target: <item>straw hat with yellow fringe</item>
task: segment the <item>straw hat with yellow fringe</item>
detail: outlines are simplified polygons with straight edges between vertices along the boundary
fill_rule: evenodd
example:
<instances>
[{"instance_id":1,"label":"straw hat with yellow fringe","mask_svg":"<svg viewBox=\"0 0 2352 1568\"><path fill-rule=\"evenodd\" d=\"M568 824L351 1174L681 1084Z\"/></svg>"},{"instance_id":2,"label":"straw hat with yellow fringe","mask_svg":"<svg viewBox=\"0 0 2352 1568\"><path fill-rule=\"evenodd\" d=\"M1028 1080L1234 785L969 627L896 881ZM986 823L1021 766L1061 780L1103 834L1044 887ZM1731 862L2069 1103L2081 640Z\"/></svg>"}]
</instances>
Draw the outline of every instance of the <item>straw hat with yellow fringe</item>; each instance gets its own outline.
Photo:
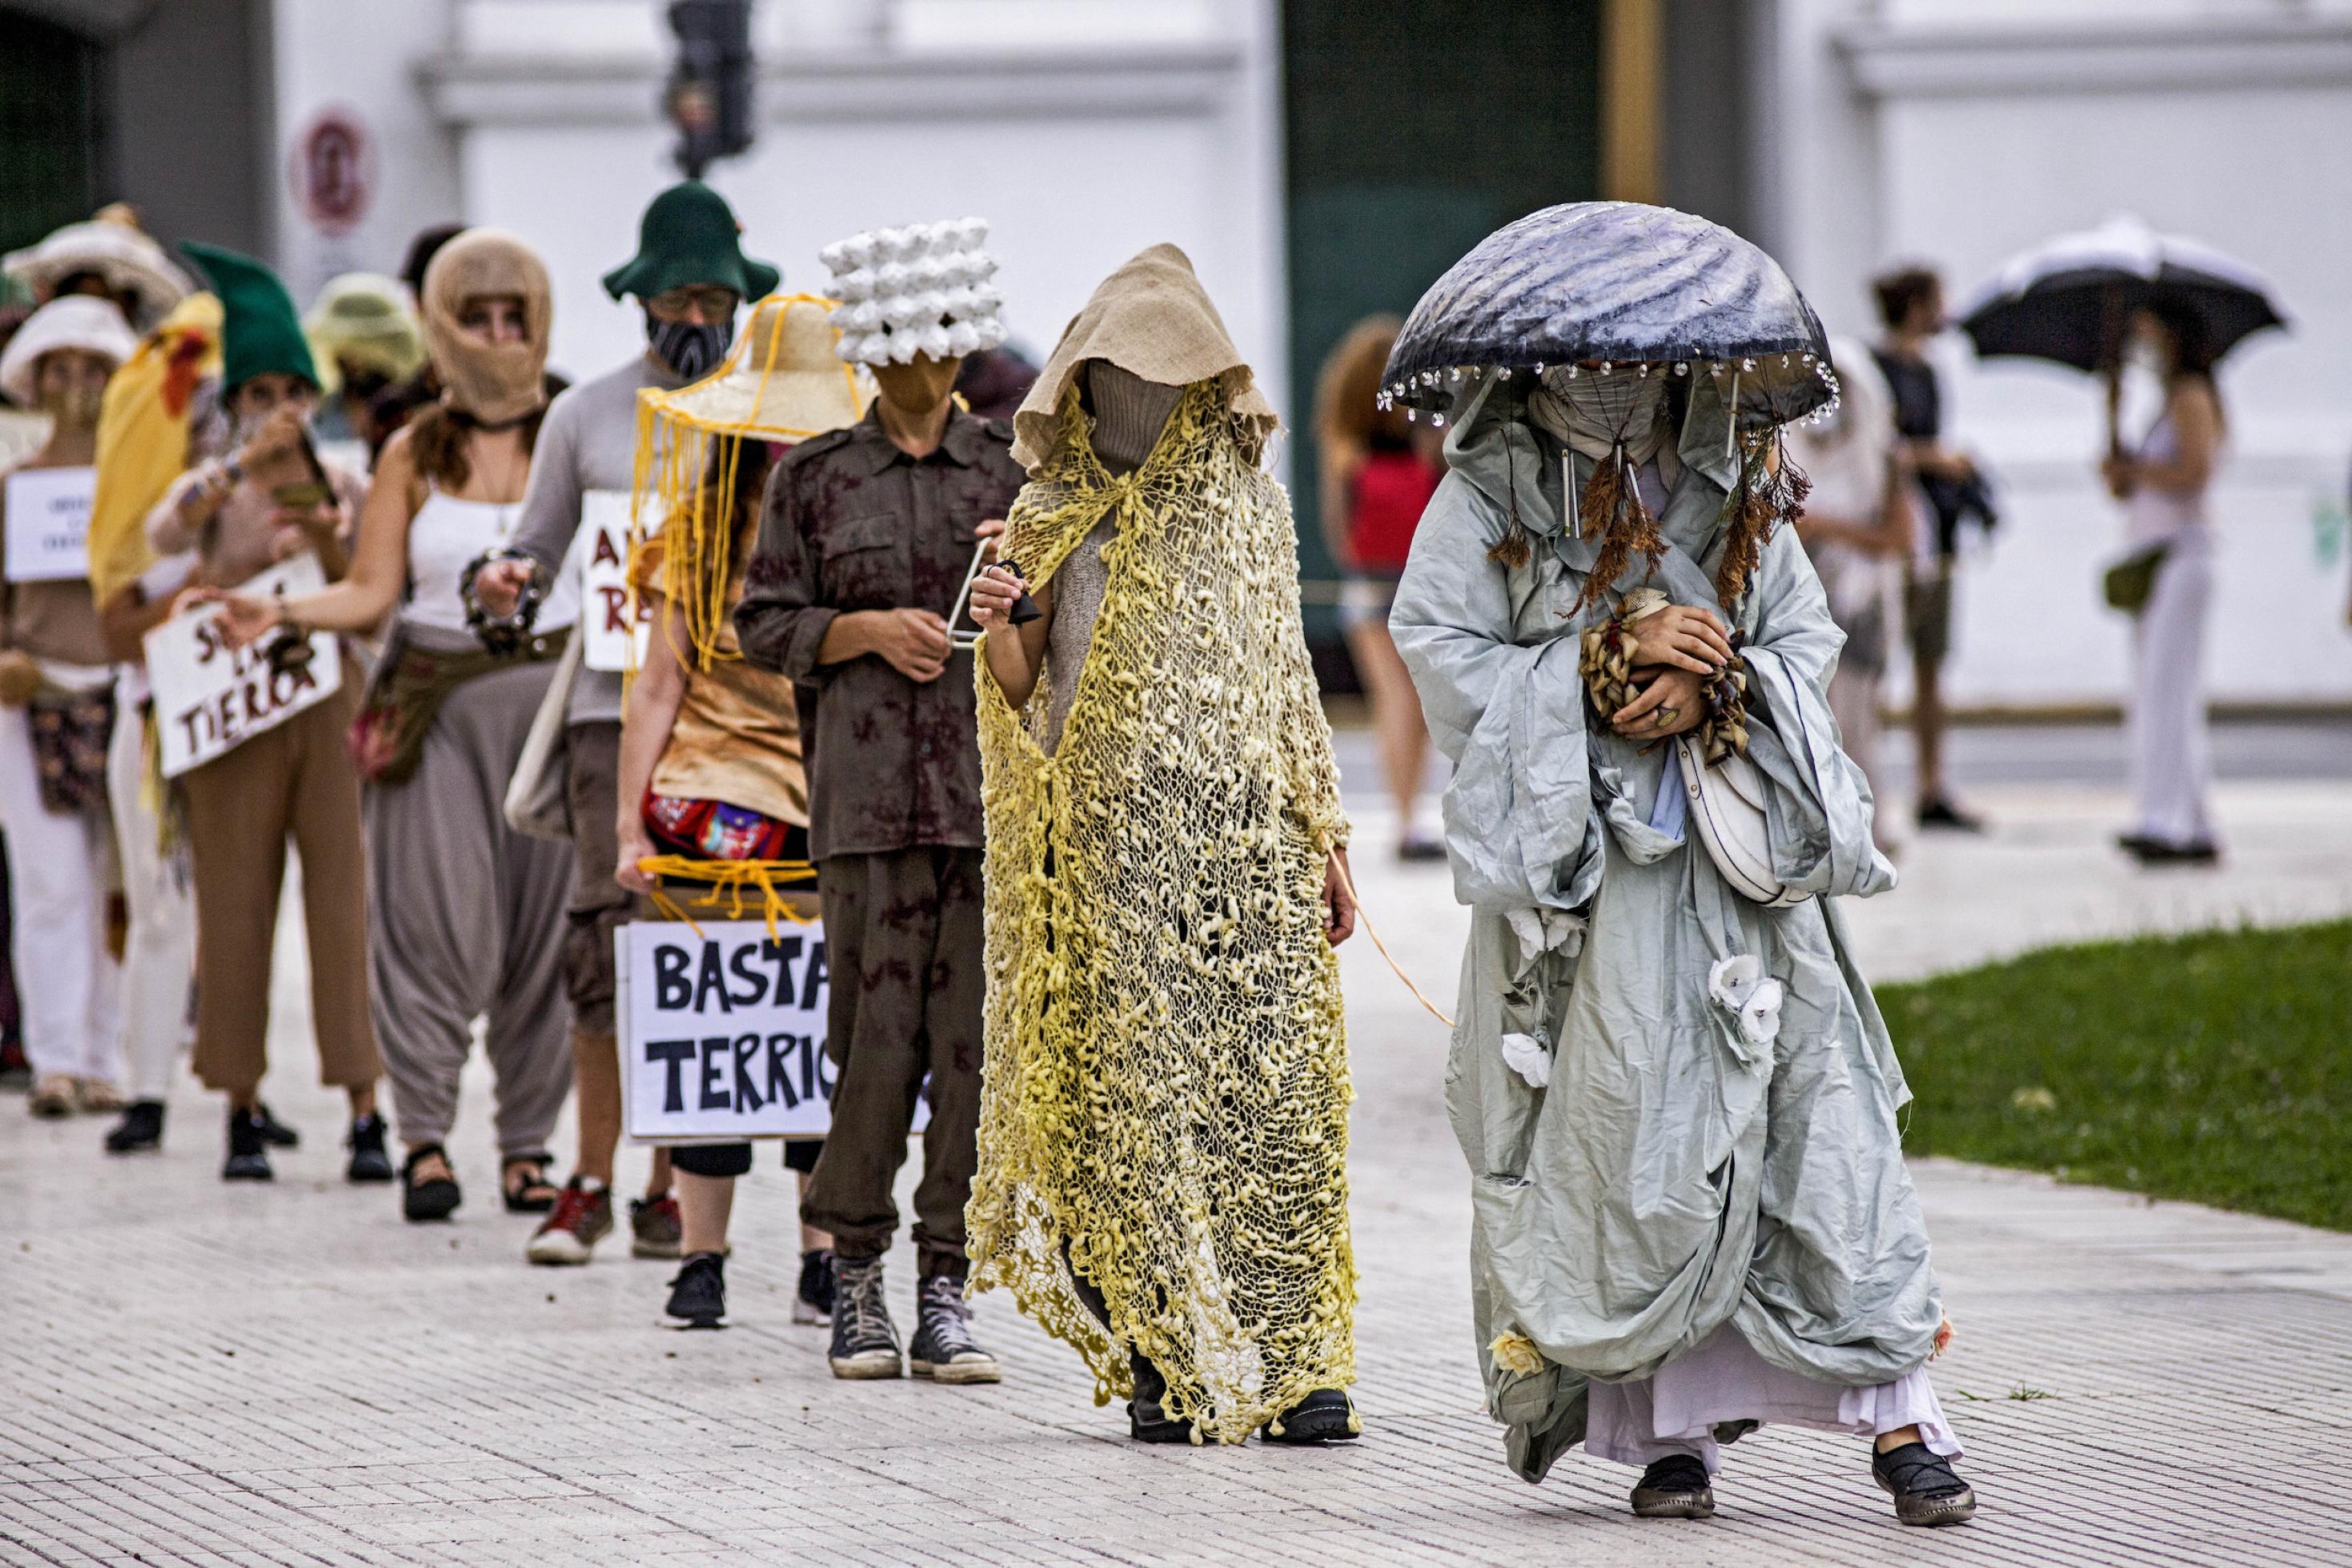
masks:
<instances>
[{"instance_id":1,"label":"straw hat with yellow fringe","mask_svg":"<svg viewBox=\"0 0 2352 1568\"><path fill-rule=\"evenodd\" d=\"M715 470L707 458L707 436L791 444L857 422L874 393L870 379L835 357L835 330L826 319L835 302L819 296L798 294L763 298L717 372L681 389L641 391L634 489L632 551L651 533L660 532L676 582L697 584L698 591L682 602L693 665L708 669L714 653L731 564L737 451L730 448Z\"/></svg>"},{"instance_id":2,"label":"straw hat with yellow fringe","mask_svg":"<svg viewBox=\"0 0 2352 1568\"><path fill-rule=\"evenodd\" d=\"M763 298L717 372L681 389L641 391L628 580L634 616L639 557L657 535L688 644L677 651L688 668L708 670L717 657L733 560L736 477L741 440L793 444L857 422L875 392L869 375L835 357L836 330L827 319L836 302L814 294ZM704 861L656 856L643 868L657 877L687 880L710 888L694 906L715 911L722 900L732 905L727 918L742 918L747 901L762 904L772 927L778 917L804 920L778 885L811 880L814 871L802 862ZM716 465L709 460L712 437L727 440ZM687 916L657 893L666 915Z\"/></svg>"}]
</instances>

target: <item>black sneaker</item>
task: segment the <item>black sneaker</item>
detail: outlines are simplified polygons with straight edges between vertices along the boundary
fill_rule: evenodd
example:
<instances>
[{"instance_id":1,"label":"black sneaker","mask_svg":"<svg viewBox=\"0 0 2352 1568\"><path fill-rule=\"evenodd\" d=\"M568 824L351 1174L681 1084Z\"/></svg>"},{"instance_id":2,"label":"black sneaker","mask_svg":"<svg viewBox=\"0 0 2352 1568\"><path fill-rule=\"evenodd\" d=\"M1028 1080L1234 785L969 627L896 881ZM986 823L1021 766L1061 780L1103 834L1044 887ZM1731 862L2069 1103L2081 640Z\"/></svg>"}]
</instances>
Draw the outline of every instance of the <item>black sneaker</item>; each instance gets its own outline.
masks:
<instances>
[{"instance_id":1,"label":"black sneaker","mask_svg":"<svg viewBox=\"0 0 2352 1568\"><path fill-rule=\"evenodd\" d=\"M836 1291L828 1360L835 1377L848 1380L889 1379L904 1375L898 1342L884 1297L883 1260L879 1258L851 1260L835 1257Z\"/></svg>"},{"instance_id":2,"label":"black sneaker","mask_svg":"<svg viewBox=\"0 0 2352 1568\"><path fill-rule=\"evenodd\" d=\"M1265 1441L1303 1446L1349 1440L1360 1436L1361 1425L1346 1391L1334 1388L1313 1391L1261 1429L1260 1435Z\"/></svg>"},{"instance_id":3,"label":"black sneaker","mask_svg":"<svg viewBox=\"0 0 2352 1568\"><path fill-rule=\"evenodd\" d=\"M1916 824L1919 829L1979 833L1985 831L1986 824L1982 818L1962 810L1946 798L1939 795L1922 801L1916 810Z\"/></svg>"},{"instance_id":4,"label":"black sneaker","mask_svg":"<svg viewBox=\"0 0 2352 1568\"><path fill-rule=\"evenodd\" d=\"M265 1103L257 1103L255 1112L259 1121L264 1140L271 1147L291 1149L299 1146L300 1140L299 1132L278 1121Z\"/></svg>"},{"instance_id":5,"label":"black sneaker","mask_svg":"<svg viewBox=\"0 0 2352 1568\"><path fill-rule=\"evenodd\" d=\"M347 1181L357 1184L386 1183L394 1179L395 1172L385 1150L386 1125L380 1113L372 1113L352 1119L346 1143L351 1151L346 1172Z\"/></svg>"},{"instance_id":6,"label":"black sneaker","mask_svg":"<svg viewBox=\"0 0 2352 1568\"><path fill-rule=\"evenodd\" d=\"M994 1357L977 1345L971 1333L971 1312L963 1295L963 1281L943 1274L925 1275L919 1285L917 1331L908 1347L908 1369L913 1375L945 1385L990 1384L1001 1382L1001 1370Z\"/></svg>"},{"instance_id":7,"label":"black sneaker","mask_svg":"<svg viewBox=\"0 0 2352 1568\"><path fill-rule=\"evenodd\" d=\"M222 1172L224 1181L269 1181L275 1178L268 1159L262 1121L254 1112L231 1107L227 1122L227 1153Z\"/></svg>"},{"instance_id":8,"label":"black sneaker","mask_svg":"<svg viewBox=\"0 0 2352 1568\"><path fill-rule=\"evenodd\" d=\"M1637 1517L1701 1519L1711 1517L1716 1508L1709 1475L1703 1462L1692 1456L1675 1453L1649 1465L1631 1494L1632 1507Z\"/></svg>"},{"instance_id":9,"label":"black sneaker","mask_svg":"<svg viewBox=\"0 0 2352 1568\"><path fill-rule=\"evenodd\" d=\"M835 1296L834 1255L830 1249L814 1249L803 1252L800 1280L792 1311L792 1321L798 1324L823 1326L831 1323Z\"/></svg>"},{"instance_id":10,"label":"black sneaker","mask_svg":"<svg viewBox=\"0 0 2352 1568\"><path fill-rule=\"evenodd\" d=\"M104 1145L107 1153L120 1155L159 1151L166 1105L161 1101L143 1100L133 1102L124 1107L120 1123L106 1134Z\"/></svg>"},{"instance_id":11,"label":"black sneaker","mask_svg":"<svg viewBox=\"0 0 2352 1568\"><path fill-rule=\"evenodd\" d=\"M1948 1459L1936 1454L1923 1443L1911 1443L1873 1455L1872 1469L1876 1482L1894 1498L1898 1520L1904 1524L1930 1527L1968 1521L1973 1517L1976 1502L1972 1489L1958 1476Z\"/></svg>"},{"instance_id":12,"label":"black sneaker","mask_svg":"<svg viewBox=\"0 0 2352 1568\"><path fill-rule=\"evenodd\" d=\"M688 1255L678 1274L672 1280L666 1312L673 1319L680 1320L680 1326L690 1329L716 1329L725 1325L725 1291L722 1255L707 1251Z\"/></svg>"}]
</instances>

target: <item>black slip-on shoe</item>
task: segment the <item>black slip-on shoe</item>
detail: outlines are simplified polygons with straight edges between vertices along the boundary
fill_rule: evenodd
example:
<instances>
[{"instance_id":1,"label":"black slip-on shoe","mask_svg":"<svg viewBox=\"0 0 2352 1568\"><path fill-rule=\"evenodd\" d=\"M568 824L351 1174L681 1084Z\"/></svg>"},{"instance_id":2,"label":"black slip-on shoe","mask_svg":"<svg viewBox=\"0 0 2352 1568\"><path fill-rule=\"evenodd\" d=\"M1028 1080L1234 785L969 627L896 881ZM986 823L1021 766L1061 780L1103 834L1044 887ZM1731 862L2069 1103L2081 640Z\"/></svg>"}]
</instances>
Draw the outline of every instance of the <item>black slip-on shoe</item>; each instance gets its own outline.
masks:
<instances>
[{"instance_id":1,"label":"black slip-on shoe","mask_svg":"<svg viewBox=\"0 0 2352 1568\"><path fill-rule=\"evenodd\" d=\"M1931 1527L1969 1521L1975 1512L1976 1501L1972 1489L1958 1476L1948 1458L1936 1454L1923 1443L1911 1443L1873 1455L1872 1471L1879 1485L1894 1498L1897 1518L1903 1524Z\"/></svg>"},{"instance_id":2,"label":"black slip-on shoe","mask_svg":"<svg viewBox=\"0 0 2352 1568\"><path fill-rule=\"evenodd\" d=\"M1960 810L1947 798L1939 796L1920 803L1916 812L1916 826L1923 830L1981 833L1987 829L1983 818Z\"/></svg>"},{"instance_id":3,"label":"black slip-on shoe","mask_svg":"<svg viewBox=\"0 0 2352 1568\"><path fill-rule=\"evenodd\" d=\"M678 1274L671 1281L666 1311L669 1317L678 1321L677 1326L688 1329L717 1329L724 1326L726 1312L723 1259L719 1253L705 1251L688 1255Z\"/></svg>"},{"instance_id":4,"label":"black slip-on shoe","mask_svg":"<svg viewBox=\"0 0 2352 1568\"><path fill-rule=\"evenodd\" d=\"M105 1135L104 1147L109 1154L117 1155L159 1151L166 1108L162 1101L142 1100L124 1106L120 1122Z\"/></svg>"},{"instance_id":5,"label":"black slip-on shoe","mask_svg":"<svg viewBox=\"0 0 2352 1568\"><path fill-rule=\"evenodd\" d=\"M1714 1515L1715 1504L1710 1478L1703 1462L1694 1456L1675 1453L1649 1465L1630 1496L1633 1513L1642 1518L1706 1519Z\"/></svg>"}]
</instances>

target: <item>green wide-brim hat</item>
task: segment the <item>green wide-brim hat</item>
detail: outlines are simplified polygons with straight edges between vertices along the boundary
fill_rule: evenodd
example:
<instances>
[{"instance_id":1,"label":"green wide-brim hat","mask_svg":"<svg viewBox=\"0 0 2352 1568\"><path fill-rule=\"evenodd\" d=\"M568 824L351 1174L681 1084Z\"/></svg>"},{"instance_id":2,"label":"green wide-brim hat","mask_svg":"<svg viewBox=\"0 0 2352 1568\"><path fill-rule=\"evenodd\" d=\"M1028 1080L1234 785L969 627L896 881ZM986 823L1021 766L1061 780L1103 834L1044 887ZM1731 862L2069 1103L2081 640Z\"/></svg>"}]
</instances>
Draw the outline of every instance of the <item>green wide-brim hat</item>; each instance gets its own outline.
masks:
<instances>
[{"instance_id":1,"label":"green wide-brim hat","mask_svg":"<svg viewBox=\"0 0 2352 1568\"><path fill-rule=\"evenodd\" d=\"M222 390L233 391L258 375L274 372L287 373L318 386L320 381L293 301L282 283L266 264L239 253L196 242L185 242L181 248L205 271L222 304L224 318L222 339Z\"/></svg>"},{"instance_id":2,"label":"green wide-brim hat","mask_svg":"<svg viewBox=\"0 0 2352 1568\"><path fill-rule=\"evenodd\" d=\"M694 285L731 287L744 301L761 299L774 292L782 276L776 267L744 257L740 246L740 226L728 203L717 191L700 182L686 181L666 189L648 205L641 221L638 254L602 277L604 287L615 299L633 294L645 301L670 289Z\"/></svg>"}]
</instances>

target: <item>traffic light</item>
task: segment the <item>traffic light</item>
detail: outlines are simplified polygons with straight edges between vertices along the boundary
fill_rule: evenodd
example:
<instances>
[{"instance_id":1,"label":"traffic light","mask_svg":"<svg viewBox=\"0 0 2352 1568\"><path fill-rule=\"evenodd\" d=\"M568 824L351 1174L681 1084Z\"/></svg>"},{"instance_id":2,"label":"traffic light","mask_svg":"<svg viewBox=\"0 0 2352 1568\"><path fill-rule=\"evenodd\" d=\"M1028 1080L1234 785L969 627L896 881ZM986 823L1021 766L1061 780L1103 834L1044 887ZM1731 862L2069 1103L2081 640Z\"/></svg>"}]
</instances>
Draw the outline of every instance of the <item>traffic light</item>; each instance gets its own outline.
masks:
<instances>
[{"instance_id":1,"label":"traffic light","mask_svg":"<svg viewBox=\"0 0 2352 1568\"><path fill-rule=\"evenodd\" d=\"M664 110L681 135L675 156L683 173L699 179L710 162L746 152L754 141L753 56L750 40L751 0L674 0L668 9L669 24L678 44L677 58L665 93Z\"/></svg>"}]
</instances>

